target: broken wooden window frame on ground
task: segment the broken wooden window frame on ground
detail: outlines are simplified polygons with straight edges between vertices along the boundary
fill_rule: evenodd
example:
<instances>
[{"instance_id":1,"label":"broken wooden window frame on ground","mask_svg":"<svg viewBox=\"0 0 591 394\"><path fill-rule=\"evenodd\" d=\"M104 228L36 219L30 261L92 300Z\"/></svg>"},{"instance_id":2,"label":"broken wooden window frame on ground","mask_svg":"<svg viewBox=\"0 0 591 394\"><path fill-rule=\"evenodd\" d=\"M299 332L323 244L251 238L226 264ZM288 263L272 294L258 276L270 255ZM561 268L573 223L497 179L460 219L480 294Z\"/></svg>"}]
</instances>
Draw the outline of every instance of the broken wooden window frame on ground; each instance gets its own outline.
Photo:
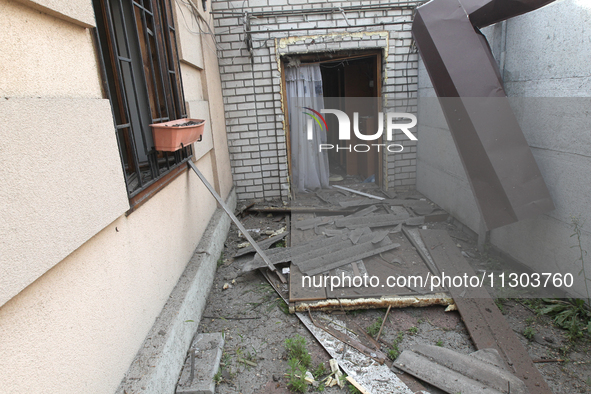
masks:
<instances>
[{"instance_id":1,"label":"broken wooden window frame on ground","mask_svg":"<svg viewBox=\"0 0 591 394\"><path fill-rule=\"evenodd\" d=\"M311 313L319 313L323 311L348 310L372 308L398 308L411 306L416 307L432 305L441 305L448 306L448 310L458 310L478 350L493 349L504 363L504 367L523 382L531 393L552 393L531 359L488 294L484 289L478 289L466 298L466 293L453 288L439 294L419 295L400 297L377 297L346 299L325 299L307 302L290 302L279 288L287 286L276 281L270 270L262 269L264 276L282 298L289 306L289 310L299 318L332 356L337 357L330 352L330 347L322 337L325 333L334 339L343 336L342 341L356 349L364 356L374 360L378 365L381 360L378 354L363 346L357 346L359 342L349 336L346 332L336 333L334 328L330 328L314 319ZM472 269L457 248L454 242L445 231L407 228L401 225L403 233L413 245L427 266L435 275L444 270L448 273L473 273ZM341 366L345 372L349 373L359 386L373 392L379 392L372 385L372 379L366 379L362 376L358 376L345 365L341 359ZM407 386L397 377L391 381L398 385L398 392L405 393ZM367 210L367 205L362 204L357 212L366 209L364 213L369 214L373 210ZM319 223L328 224L330 220L320 219ZM518 388L514 385L514 391Z\"/></svg>"}]
</instances>

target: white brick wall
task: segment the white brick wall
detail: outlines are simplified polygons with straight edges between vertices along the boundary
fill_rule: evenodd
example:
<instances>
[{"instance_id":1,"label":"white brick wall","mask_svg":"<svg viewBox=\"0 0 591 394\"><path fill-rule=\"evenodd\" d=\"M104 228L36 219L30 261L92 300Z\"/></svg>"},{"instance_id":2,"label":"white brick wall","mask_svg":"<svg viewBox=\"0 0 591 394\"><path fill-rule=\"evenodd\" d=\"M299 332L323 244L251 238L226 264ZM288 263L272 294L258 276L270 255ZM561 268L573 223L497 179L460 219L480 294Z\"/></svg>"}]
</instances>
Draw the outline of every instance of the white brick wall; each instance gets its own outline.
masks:
<instances>
[{"instance_id":1,"label":"white brick wall","mask_svg":"<svg viewBox=\"0 0 591 394\"><path fill-rule=\"evenodd\" d=\"M241 1L213 0L212 5L215 21L215 32L218 44L218 54L225 107L228 138L234 180L239 200L287 198L289 194L286 139L281 108L281 77L277 62L277 55L364 49L382 49L382 93L385 111L394 110L416 113L418 55L412 47L411 24L413 9L407 6L397 6L395 0L350 1L320 0L251 0ZM395 135L395 142L405 146L404 152L383 154L384 182L389 189L409 189L415 187L416 169L416 142L409 140L400 132ZM244 11L250 14L253 61L245 43ZM276 41L289 37L306 37L285 43L276 48ZM312 14L298 10L318 10ZM342 7L346 15L338 10Z\"/></svg>"}]
</instances>

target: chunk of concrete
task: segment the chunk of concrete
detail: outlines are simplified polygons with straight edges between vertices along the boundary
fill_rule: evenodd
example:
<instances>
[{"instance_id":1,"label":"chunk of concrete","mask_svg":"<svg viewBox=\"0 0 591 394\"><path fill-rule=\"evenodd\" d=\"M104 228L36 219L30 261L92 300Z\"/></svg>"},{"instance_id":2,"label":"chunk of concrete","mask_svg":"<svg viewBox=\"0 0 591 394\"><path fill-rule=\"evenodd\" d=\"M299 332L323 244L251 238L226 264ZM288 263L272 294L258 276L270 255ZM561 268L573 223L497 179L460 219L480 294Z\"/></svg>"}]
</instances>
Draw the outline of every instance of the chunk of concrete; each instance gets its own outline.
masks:
<instances>
[{"instance_id":1,"label":"chunk of concrete","mask_svg":"<svg viewBox=\"0 0 591 394\"><path fill-rule=\"evenodd\" d=\"M207 333L197 335L189 351L189 355L184 365L176 392L178 394L215 394L215 384L214 377L218 372L224 345L224 340L221 333ZM194 350L194 356L190 355Z\"/></svg>"}]
</instances>

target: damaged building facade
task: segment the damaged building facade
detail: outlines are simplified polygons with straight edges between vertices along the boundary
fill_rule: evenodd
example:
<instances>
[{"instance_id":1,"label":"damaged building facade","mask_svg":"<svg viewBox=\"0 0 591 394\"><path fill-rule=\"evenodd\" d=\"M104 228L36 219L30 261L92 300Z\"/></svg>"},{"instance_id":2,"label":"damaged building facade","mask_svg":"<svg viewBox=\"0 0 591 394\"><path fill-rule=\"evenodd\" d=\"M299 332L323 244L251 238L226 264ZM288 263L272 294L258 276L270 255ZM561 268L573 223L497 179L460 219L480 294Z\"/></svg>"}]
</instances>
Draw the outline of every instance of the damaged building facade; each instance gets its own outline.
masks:
<instances>
[{"instance_id":1,"label":"damaged building facade","mask_svg":"<svg viewBox=\"0 0 591 394\"><path fill-rule=\"evenodd\" d=\"M0 391L4 393L114 393L125 376L154 392L162 393L175 384L190 341L196 330L230 223L200 179L187 169L187 162L193 162L231 207L236 205L229 165L219 71L212 35L192 34L214 23L200 4L163 0L123 1L25 1L0 0L0 102L2 170L0 184ZM155 153L148 123L185 116L206 120L202 141L175 154Z\"/></svg>"},{"instance_id":2,"label":"damaged building facade","mask_svg":"<svg viewBox=\"0 0 591 394\"><path fill-rule=\"evenodd\" d=\"M325 97L383 97L383 112L403 107L405 113L416 113L418 55L412 45L411 29L413 10L421 2L408 2L374 1L369 4L365 2L331 2L275 0L217 1L212 3L217 41L233 176L239 199L287 199L290 191L288 124L283 117L289 95L285 91L285 71L294 65L319 64L322 71L322 83ZM404 153L398 154L381 151L373 157L368 169L362 164L340 162L348 174L374 178L385 189L411 189L415 187L416 144L397 129L393 142L404 146Z\"/></svg>"},{"instance_id":3,"label":"damaged building facade","mask_svg":"<svg viewBox=\"0 0 591 394\"><path fill-rule=\"evenodd\" d=\"M238 200L289 200L292 191L293 163L286 115L288 71L302 65L320 65L314 81L323 83L324 96L374 98L383 112L399 111L417 116L419 124L412 131L418 142L397 129L393 142L405 147L402 153L383 151L360 163L351 155L330 156L330 164L346 175L373 181L386 192L417 190L475 232L486 234L477 204L450 133L440 112L421 113L420 99L434 97L434 90L413 43L411 30L415 9L422 1L220 0L136 0L0 0L0 102L2 170L0 184L0 387L7 392L97 393L172 392L201 317L230 224L205 185L186 166L193 163L232 210ZM580 272L574 225L576 217L582 248L591 245L589 108L591 95L590 8L587 0L565 0L485 29L519 121L555 205L555 211L492 230L488 235L491 244L538 272ZM153 147L149 123L187 116L207 121L202 141L173 154L158 153ZM572 294L585 297L585 283L576 275ZM578 98L559 106L549 98ZM428 249L441 252L436 241ZM519 102L523 97L537 100Z\"/></svg>"},{"instance_id":4,"label":"damaged building facade","mask_svg":"<svg viewBox=\"0 0 591 394\"><path fill-rule=\"evenodd\" d=\"M291 68L309 64L320 64L324 97L378 96L385 112L397 110L417 115L419 127L412 129L419 141L410 141L400 132L393 139L407 148L403 153L381 152L375 166L340 162L347 174L372 179L384 190L418 190L510 258L538 272L579 272L581 267L571 236L578 219L584 244L590 244L588 198L589 172L589 148L585 126L588 122L585 97L590 97L588 55L583 43L588 39L589 8L587 2L576 0L558 1L540 9L483 29L502 74L507 94L556 209L544 214L488 231L445 119L438 105L430 102L421 113L416 100L436 97L429 77L413 43L411 28L415 8L425 2L337 2L269 0L226 1L214 0L212 6L214 16L233 176L239 199L287 199L293 188L294 167L287 110L286 76ZM579 276L570 292L580 296L586 295L584 280ZM342 72L341 89L332 86L330 69ZM360 72L359 64L377 70L366 79L367 70ZM355 87L374 83L379 89L355 89ZM534 97L550 99L521 100Z\"/></svg>"}]
</instances>

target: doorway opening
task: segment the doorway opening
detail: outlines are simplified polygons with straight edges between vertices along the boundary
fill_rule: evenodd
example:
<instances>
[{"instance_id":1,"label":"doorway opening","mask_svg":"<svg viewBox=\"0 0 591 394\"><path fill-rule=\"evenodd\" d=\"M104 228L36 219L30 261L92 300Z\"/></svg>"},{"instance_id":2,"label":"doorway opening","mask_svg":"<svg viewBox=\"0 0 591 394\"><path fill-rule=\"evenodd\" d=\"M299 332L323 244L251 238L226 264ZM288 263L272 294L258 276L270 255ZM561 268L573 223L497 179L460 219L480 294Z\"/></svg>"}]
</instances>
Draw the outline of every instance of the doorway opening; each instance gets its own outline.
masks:
<instances>
[{"instance_id":1,"label":"doorway opening","mask_svg":"<svg viewBox=\"0 0 591 394\"><path fill-rule=\"evenodd\" d=\"M347 141L339 140L339 125L337 117L329 114L324 116L327 126L326 143L334 147L328 150L328 162L330 170L330 183L358 183L362 182L373 183L381 187L383 171L382 166L382 156L383 152L374 147L366 151L362 149L355 150L356 146L369 146L382 143L382 139L367 141L358 138L353 131L354 123L354 113L358 113L358 126L361 134L374 135L378 129L378 114L381 110L381 76L382 53L381 49L371 51L350 51L338 53L323 54L319 53L300 55L297 63L303 65L318 64L320 68L324 101L324 108L341 110L347 114L351 123L351 139ZM284 60L285 64L293 61L293 57Z\"/></svg>"}]
</instances>

